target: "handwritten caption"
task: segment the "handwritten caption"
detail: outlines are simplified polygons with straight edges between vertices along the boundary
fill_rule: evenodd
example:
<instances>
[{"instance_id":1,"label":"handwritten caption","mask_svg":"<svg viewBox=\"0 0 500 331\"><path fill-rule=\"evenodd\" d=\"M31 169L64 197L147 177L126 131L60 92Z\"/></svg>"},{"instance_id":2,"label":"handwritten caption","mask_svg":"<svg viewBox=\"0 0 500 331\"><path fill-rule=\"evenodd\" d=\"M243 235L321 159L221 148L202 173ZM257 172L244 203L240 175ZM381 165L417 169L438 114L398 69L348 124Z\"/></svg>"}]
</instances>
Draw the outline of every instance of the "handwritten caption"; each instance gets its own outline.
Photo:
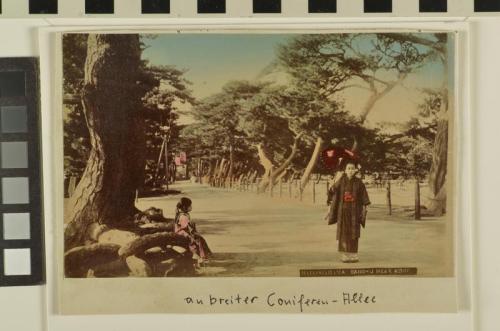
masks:
<instances>
[{"instance_id":1,"label":"handwritten caption","mask_svg":"<svg viewBox=\"0 0 500 331\"><path fill-rule=\"evenodd\" d=\"M337 296L327 297L310 297L304 294L300 294L291 296L283 296L274 291L262 296L250 295L250 296L238 294L227 296L218 296L210 294L206 297L195 297L189 296L184 298L184 303L188 305L209 306L221 306L225 307L241 305L245 306L256 305L264 305L270 308L281 308L285 307L292 308L296 308L298 312L303 312L307 309L321 306L336 305L372 305L377 303L376 296L358 292L343 292Z\"/></svg>"}]
</instances>

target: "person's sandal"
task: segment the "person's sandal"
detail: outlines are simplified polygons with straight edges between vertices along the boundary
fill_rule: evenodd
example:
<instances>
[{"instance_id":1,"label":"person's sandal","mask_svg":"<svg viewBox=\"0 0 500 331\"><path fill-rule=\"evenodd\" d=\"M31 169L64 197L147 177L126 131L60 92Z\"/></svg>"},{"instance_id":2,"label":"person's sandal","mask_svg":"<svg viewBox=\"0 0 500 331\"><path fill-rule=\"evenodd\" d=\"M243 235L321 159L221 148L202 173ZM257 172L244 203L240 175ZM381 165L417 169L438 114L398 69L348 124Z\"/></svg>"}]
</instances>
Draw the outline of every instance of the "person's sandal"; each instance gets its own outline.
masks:
<instances>
[{"instance_id":1,"label":"person's sandal","mask_svg":"<svg viewBox=\"0 0 500 331\"><path fill-rule=\"evenodd\" d=\"M359 262L359 258L357 257L351 257L350 259L349 257L349 262L351 263L355 263Z\"/></svg>"}]
</instances>

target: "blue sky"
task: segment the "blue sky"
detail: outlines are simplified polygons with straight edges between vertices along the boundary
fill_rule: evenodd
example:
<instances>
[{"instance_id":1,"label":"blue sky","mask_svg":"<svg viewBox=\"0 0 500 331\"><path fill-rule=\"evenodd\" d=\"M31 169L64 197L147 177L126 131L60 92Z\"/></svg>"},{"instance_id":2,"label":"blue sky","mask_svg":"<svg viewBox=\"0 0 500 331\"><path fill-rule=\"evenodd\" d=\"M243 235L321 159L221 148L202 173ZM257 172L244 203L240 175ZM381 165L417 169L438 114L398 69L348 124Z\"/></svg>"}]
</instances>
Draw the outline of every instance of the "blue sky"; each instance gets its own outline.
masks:
<instances>
[{"instance_id":1,"label":"blue sky","mask_svg":"<svg viewBox=\"0 0 500 331\"><path fill-rule=\"evenodd\" d=\"M286 41L289 35L276 35L204 34L163 34L154 39L143 40L150 47L143 52L143 58L154 64L174 65L180 68L187 69L186 78L192 82L194 95L201 98L220 91L221 87L230 80L252 80L275 58L274 52L277 44Z\"/></svg>"},{"instance_id":2,"label":"blue sky","mask_svg":"<svg viewBox=\"0 0 500 331\"><path fill-rule=\"evenodd\" d=\"M195 97L202 98L220 91L223 85L232 80L254 80L275 58L275 51L278 44L284 43L294 35L287 34L246 34L170 33L168 34L159 34L156 38L143 40L148 47L143 53L143 58L156 65L173 65L182 69L187 69L186 78L193 83L191 88ZM367 119L373 123L388 120L398 122L407 121L410 115L415 114L418 104L421 100L420 88L439 88L443 81L443 71L440 65L435 64L424 67L416 74L412 74L405 80L404 85L396 88L378 102ZM351 89L344 93L346 109L354 113L360 110L368 96L367 92L357 89Z\"/></svg>"}]
</instances>

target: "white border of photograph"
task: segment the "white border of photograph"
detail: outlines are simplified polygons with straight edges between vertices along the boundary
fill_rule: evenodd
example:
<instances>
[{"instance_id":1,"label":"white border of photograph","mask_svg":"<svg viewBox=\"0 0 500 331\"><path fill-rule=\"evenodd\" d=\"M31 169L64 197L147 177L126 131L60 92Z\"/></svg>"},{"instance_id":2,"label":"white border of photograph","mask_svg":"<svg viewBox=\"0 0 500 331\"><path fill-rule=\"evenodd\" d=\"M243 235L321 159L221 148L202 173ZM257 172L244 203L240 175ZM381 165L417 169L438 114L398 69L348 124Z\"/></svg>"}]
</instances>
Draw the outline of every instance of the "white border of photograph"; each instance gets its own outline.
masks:
<instances>
[{"instance_id":1,"label":"white border of photograph","mask_svg":"<svg viewBox=\"0 0 500 331\"><path fill-rule=\"evenodd\" d=\"M405 30L423 29L427 31L443 30L452 31L460 31L461 36L460 47L461 54L456 64L460 66L460 71L456 78L458 91L457 96L461 98L456 113L468 118L468 96L466 88L468 67L467 44L468 25L461 22L455 22L441 23L437 22L417 23L397 23L393 24L381 23L360 23L338 24L325 23L320 20L314 24L275 24L271 22L250 25L244 24L235 25L231 24L211 26L210 32L228 29L233 30L270 31L287 30L285 32L310 30L315 31L333 29L337 31L380 30ZM457 265L459 286L459 309L465 311L470 309L470 257L469 249L470 245L469 231L470 223L470 210L461 203L457 203L460 207L460 219L457 223L457 231L460 235L458 241L460 245L457 250L457 254L460 258ZM65 27L44 29L40 30L41 44L42 75L53 83L54 63L50 62L51 56L54 56L54 37L53 32L62 31L104 31L109 31L110 27ZM54 154L62 144L62 136L56 135L55 144L44 144L44 153L51 155L52 163L43 165L57 170L55 174L62 173L62 155ZM135 32L140 31L156 31L168 29L175 31L180 29L191 30L199 30L204 26L195 24L182 26L173 24L168 26L156 27L113 27L114 31ZM44 111L44 124L47 128L44 132L62 132L62 121L59 114L49 116ZM456 192L469 192L467 179L470 174L466 164L462 164L463 168L459 169L461 183ZM462 144L461 155L464 160L468 160L470 147L469 138L466 134L459 138ZM62 186L60 180L53 177L48 185L55 196L62 196ZM62 219L62 211L60 202L51 200L51 211L52 219ZM44 109L53 109L58 107L54 100L44 96L43 103ZM383 279L370 279L369 286L376 287ZM463 202L469 200L467 194L463 193L457 199ZM50 248L53 255L58 251L52 244ZM231 287L236 286L233 279L223 281L231 283ZM63 274L59 268L53 278ZM60 245L61 241L60 230L56 229ZM456 127L463 127L462 117ZM45 93L53 93L50 89L46 88ZM412 284L406 283L405 287L411 288ZM128 284L134 287L144 280L139 280L136 285ZM265 279L269 281L279 281L279 279ZM57 303L52 309L58 311ZM175 287L175 279L170 286ZM200 283L196 288L203 287ZM203 28L202 32L209 32ZM85 283L84 279L79 283ZM179 282L179 286L185 282Z\"/></svg>"}]
</instances>

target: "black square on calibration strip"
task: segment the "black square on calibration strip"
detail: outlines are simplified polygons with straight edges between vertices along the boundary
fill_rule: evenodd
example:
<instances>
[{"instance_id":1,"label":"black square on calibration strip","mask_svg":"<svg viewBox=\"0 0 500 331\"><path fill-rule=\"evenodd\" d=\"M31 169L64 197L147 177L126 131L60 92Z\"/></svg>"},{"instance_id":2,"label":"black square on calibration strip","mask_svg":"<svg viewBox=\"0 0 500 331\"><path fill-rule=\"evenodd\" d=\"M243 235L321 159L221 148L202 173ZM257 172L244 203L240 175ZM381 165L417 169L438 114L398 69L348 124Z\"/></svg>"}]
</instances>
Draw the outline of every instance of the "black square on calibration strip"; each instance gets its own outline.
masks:
<instances>
[{"instance_id":1,"label":"black square on calibration strip","mask_svg":"<svg viewBox=\"0 0 500 331\"><path fill-rule=\"evenodd\" d=\"M281 13L281 0L253 0L253 12L256 13Z\"/></svg>"},{"instance_id":2,"label":"black square on calibration strip","mask_svg":"<svg viewBox=\"0 0 500 331\"><path fill-rule=\"evenodd\" d=\"M170 13L170 0L142 0L141 7L142 13L145 14L163 14Z\"/></svg>"},{"instance_id":3,"label":"black square on calibration strip","mask_svg":"<svg viewBox=\"0 0 500 331\"><path fill-rule=\"evenodd\" d=\"M392 12L392 0L364 0L364 12L367 13L388 13Z\"/></svg>"},{"instance_id":4,"label":"black square on calibration strip","mask_svg":"<svg viewBox=\"0 0 500 331\"><path fill-rule=\"evenodd\" d=\"M114 0L85 0L85 10L86 14L113 14L114 12Z\"/></svg>"},{"instance_id":5,"label":"black square on calibration strip","mask_svg":"<svg viewBox=\"0 0 500 331\"><path fill-rule=\"evenodd\" d=\"M32 14L57 14L58 12L58 1L56 0L29 0L29 13Z\"/></svg>"},{"instance_id":6,"label":"black square on calibration strip","mask_svg":"<svg viewBox=\"0 0 500 331\"><path fill-rule=\"evenodd\" d=\"M474 11L477 12L500 12L500 0L474 0Z\"/></svg>"},{"instance_id":7,"label":"black square on calibration strip","mask_svg":"<svg viewBox=\"0 0 500 331\"><path fill-rule=\"evenodd\" d=\"M198 13L204 14L210 14L225 13L226 11L225 5L226 6L225 0L198 0Z\"/></svg>"},{"instance_id":8,"label":"black square on calibration strip","mask_svg":"<svg viewBox=\"0 0 500 331\"><path fill-rule=\"evenodd\" d=\"M419 11L422 12L447 12L447 0L419 0Z\"/></svg>"},{"instance_id":9,"label":"black square on calibration strip","mask_svg":"<svg viewBox=\"0 0 500 331\"><path fill-rule=\"evenodd\" d=\"M336 13L337 1L335 0L308 0L308 12L311 13Z\"/></svg>"}]
</instances>

